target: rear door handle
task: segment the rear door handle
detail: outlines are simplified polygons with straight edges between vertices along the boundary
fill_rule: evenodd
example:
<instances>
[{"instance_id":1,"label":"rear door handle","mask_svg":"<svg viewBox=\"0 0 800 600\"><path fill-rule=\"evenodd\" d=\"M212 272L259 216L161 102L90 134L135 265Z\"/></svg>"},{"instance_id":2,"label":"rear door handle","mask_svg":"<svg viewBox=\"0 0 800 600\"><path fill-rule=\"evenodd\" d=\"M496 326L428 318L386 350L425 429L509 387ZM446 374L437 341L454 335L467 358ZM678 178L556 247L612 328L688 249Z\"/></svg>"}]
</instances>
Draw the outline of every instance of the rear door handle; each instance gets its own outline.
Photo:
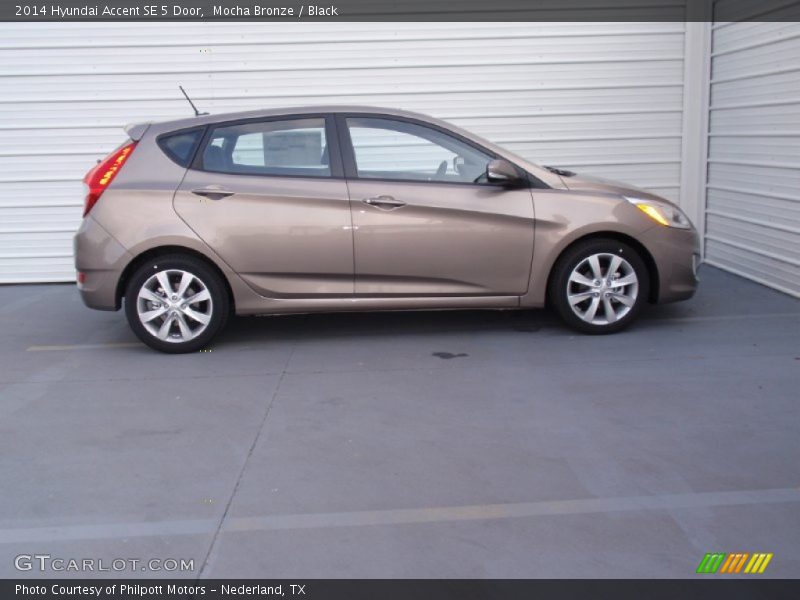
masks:
<instances>
[{"instance_id":1,"label":"rear door handle","mask_svg":"<svg viewBox=\"0 0 800 600\"><path fill-rule=\"evenodd\" d=\"M206 187L208 188L192 189L191 193L201 196L206 197L212 200L219 200L223 198L228 197L234 194L234 192L223 189L219 187Z\"/></svg>"},{"instance_id":2,"label":"rear door handle","mask_svg":"<svg viewBox=\"0 0 800 600\"><path fill-rule=\"evenodd\" d=\"M377 207L377 208L385 210L393 210L406 205L405 202L398 200L391 196L381 195L382 196L371 197L363 199L362 202L368 205Z\"/></svg>"}]
</instances>

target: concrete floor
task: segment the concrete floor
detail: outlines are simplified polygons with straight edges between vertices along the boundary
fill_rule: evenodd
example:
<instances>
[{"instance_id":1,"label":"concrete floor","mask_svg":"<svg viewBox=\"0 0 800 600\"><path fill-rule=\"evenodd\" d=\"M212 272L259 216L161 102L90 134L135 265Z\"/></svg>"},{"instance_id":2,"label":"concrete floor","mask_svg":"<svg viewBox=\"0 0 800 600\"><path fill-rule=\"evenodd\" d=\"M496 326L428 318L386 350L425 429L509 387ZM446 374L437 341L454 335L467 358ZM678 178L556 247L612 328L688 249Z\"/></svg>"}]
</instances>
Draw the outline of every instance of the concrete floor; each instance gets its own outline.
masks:
<instances>
[{"instance_id":1,"label":"concrete floor","mask_svg":"<svg viewBox=\"0 0 800 600\"><path fill-rule=\"evenodd\" d=\"M189 577L691 577L705 552L774 552L767 576L797 577L800 565L800 302L706 266L699 294L687 303L653 308L627 333L605 337L575 336L545 311L328 315L236 319L208 353L164 356L136 343L121 314L85 310L72 285L0 286L0 577L42 575L13 569L17 554L47 554L60 558L194 558L195 572L168 574ZM125 571L116 575L162 576L166 573Z\"/></svg>"}]
</instances>

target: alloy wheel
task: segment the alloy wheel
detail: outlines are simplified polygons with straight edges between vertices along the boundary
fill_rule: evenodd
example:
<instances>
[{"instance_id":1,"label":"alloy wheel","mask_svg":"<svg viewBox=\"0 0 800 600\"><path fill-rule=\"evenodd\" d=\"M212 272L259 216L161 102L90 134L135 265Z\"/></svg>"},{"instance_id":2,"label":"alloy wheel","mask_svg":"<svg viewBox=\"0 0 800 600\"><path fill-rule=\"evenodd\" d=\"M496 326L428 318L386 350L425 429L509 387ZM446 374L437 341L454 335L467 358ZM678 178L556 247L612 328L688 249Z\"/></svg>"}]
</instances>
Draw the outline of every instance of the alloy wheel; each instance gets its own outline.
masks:
<instances>
[{"instance_id":1,"label":"alloy wheel","mask_svg":"<svg viewBox=\"0 0 800 600\"><path fill-rule=\"evenodd\" d=\"M575 315L585 322L594 325L610 325L625 317L635 305L639 290L639 282L635 271L629 262L620 256L610 253L595 253L580 261L570 274L566 289L568 303Z\"/></svg>"},{"instance_id":2,"label":"alloy wheel","mask_svg":"<svg viewBox=\"0 0 800 600\"><path fill-rule=\"evenodd\" d=\"M148 332L160 340L175 343L185 342L195 339L206 329L212 318L213 304L211 295L205 283L195 275L187 271L179 269L171 269L158 272L147 279L138 292L136 309L139 320Z\"/></svg>"}]
</instances>

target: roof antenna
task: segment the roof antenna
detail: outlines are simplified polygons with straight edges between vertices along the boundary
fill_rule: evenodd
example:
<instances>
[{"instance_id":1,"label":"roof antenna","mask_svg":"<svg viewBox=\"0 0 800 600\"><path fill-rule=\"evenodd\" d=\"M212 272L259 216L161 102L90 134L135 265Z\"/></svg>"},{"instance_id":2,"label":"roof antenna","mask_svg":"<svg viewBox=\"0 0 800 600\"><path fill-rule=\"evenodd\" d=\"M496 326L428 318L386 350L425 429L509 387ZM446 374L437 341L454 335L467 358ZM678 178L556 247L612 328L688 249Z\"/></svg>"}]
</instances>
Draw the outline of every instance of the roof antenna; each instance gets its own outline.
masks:
<instances>
[{"instance_id":1,"label":"roof antenna","mask_svg":"<svg viewBox=\"0 0 800 600\"><path fill-rule=\"evenodd\" d=\"M179 84L179 88L183 94L186 99L189 103L194 111L196 117L197 116L207 115L210 113L204 112L202 113L198 111L197 107L195 105L189 97L183 87Z\"/></svg>"}]
</instances>

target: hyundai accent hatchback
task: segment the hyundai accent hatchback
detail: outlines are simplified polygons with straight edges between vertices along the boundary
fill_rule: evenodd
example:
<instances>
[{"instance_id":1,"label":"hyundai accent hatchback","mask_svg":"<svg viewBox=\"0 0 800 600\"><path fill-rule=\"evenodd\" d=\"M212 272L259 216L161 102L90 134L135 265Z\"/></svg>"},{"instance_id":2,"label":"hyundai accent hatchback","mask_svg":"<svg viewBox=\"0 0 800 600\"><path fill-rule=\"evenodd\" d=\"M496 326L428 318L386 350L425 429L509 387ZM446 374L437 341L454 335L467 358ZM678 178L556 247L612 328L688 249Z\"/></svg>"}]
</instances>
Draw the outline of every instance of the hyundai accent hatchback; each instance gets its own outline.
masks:
<instances>
[{"instance_id":1,"label":"hyundai accent hatchback","mask_svg":"<svg viewBox=\"0 0 800 600\"><path fill-rule=\"evenodd\" d=\"M128 140L98 164L84 178L87 189L83 221L74 240L78 286L86 306L107 311L124 308L131 328L145 344L167 353L201 350L223 327L229 315L421 309L521 309L551 306L569 326L586 333L612 333L629 325L647 303L678 301L694 294L699 256L697 233L681 210L663 198L632 187L533 164L475 135L436 119L403 111L361 107L318 107L237 113L127 126Z\"/></svg>"}]
</instances>

